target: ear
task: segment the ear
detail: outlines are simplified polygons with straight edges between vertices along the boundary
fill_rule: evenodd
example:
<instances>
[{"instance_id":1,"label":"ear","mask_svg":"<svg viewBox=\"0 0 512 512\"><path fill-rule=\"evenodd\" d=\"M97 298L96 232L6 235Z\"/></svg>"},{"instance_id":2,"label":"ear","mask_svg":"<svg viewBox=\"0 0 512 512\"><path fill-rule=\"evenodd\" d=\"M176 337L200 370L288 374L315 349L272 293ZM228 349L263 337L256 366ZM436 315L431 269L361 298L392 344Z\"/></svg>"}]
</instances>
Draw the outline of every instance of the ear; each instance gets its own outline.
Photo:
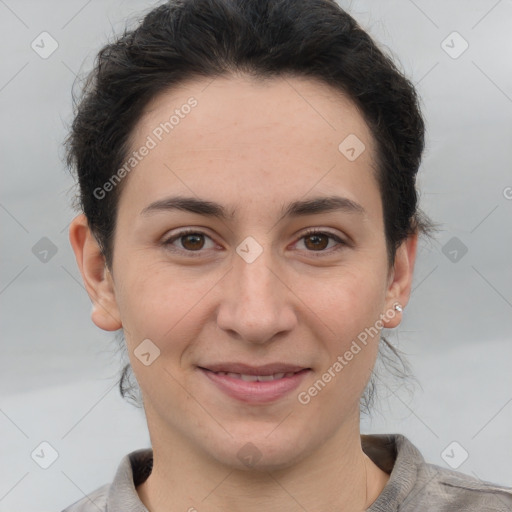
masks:
<instances>
[{"instance_id":1,"label":"ear","mask_svg":"<svg viewBox=\"0 0 512 512\"><path fill-rule=\"evenodd\" d=\"M394 307L397 303L404 309L409 299L412 285L414 266L417 252L418 232L413 235L410 235L399 247L396 252L394 265L390 273L386 295L386 309L383 320L384 327L389 328L393 328L400 324L402 316L402 312L395 310Z\"/></svg>"},{"instance_id":2,"label":"ear","mask_svg":"<svg viewBox=\"0 0 512 512\"><path fill-rule=\"evenodd\" d=\"M69 232L69 237L86 290L93 304L91 315L92 321L100 328L107 331L114 331L122 328L118 307L115 297L113 280L111 274L107 268L104 257L98 244L88 225L87 219L84 214L80 214L71 221Z\"/></svg>"}]
</instances>

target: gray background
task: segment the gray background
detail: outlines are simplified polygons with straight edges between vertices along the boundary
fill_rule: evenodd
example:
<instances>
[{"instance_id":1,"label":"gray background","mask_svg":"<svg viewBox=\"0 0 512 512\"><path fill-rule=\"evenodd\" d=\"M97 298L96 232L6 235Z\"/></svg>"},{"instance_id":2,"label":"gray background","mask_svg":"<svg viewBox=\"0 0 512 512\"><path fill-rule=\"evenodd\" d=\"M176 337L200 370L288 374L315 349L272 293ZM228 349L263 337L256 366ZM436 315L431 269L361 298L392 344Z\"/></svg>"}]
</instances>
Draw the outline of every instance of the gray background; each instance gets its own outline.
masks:
<instances>
[{"instance_id":1,"label":"gray background","mask_svg":"<svg viewBox=\"0 0 512 512\"><path fill-rule=\"evenodd\" d=\"M340 2L392 54L420 91L428 128L427 147L419 181L422 208L443 227L434 243L421 242L413 290L402 324L388 338L407 353L420 384L413 395L390 378L380 381L381 400L371 419L363 419L363 432L403 432L419 447L428 461L448 468L447 460L462 472L506 485L512 485L512 338L512 69L512 1L508 0L422 0L366 1ZM122 401L115 386L120 362L113 334L100 331L90 320L90 301L84 289L68 240L67 227L74 214L70 206L74 185L63 164L61 145L71 118L71 90L76 74L88 70L99 47L124 27L124 20L155 4L149 1L94 0L44 1L0 0L0 47L1 171L0 218L3 238L0 295L2 313L1 401L0 510L57 511L111 480L122 455L150 444L142 411ZM58 459L47 469L42 469L30 456L44 440L58 452ZM40 42L44 30L58 42L58 49L45 60L31 48L32 41ZM58 252L41 261L32 250L43 236L51 240ZM460 56L465 40L470 46Z\"/></svg>"}]
</instances>

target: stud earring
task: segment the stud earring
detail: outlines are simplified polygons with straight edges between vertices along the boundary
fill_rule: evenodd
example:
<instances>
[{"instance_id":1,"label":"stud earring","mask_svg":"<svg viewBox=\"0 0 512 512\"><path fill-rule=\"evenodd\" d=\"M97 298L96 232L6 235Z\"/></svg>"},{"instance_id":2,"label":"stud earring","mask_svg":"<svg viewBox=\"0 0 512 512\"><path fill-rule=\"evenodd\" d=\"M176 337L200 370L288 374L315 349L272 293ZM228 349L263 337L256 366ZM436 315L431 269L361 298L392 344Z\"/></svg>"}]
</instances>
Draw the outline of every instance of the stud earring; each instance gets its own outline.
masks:
<instances>
[{"instance_id":1,"label":"stud earring","mask_svg":"<svg viewBox=\"0 0 512 512\"><path fill-rule=\"evenodd\" d=\"M394 307L395 310L399 312L402 312L403 310L402 306L399 304L395 304Z\"/></svg>"}]
</instances>

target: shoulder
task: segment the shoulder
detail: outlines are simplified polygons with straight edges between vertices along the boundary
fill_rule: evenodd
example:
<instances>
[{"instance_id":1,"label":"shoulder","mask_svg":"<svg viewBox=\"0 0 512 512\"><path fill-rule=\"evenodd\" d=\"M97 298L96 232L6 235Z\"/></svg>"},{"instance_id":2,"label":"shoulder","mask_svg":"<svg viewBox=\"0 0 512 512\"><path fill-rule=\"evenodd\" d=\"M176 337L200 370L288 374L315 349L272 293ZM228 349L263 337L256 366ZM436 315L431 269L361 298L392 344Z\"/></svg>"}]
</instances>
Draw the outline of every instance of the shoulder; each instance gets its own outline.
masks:
<instances>
[{"instance_id":1,"label":"shoulder","mask_svg":"<svg viewBox=\"0 0 512 512\"><path fill-rule=\"evenodd\" d=\"M512 488L503 486L480 480L475 477L433 464L426 462L417 447L407 438L400 434L383 434L381 435L362 436L363 447L368 456L382 469L390 474L389 480L381 494L368 510L372 512L387 512L391 511L410 512L451 512L457 510L468 512L512 512Z\"/></svg>"},{"instance_id":2,"label":"shoulder","mask_svg":"<svg viewBox=\"0 0 512 512\"><path fill-rule=\"evenodd\" d=\"M107 498L110 484L106 484L64 509L62 512L107 512Z\"/></svg>"},{"instance_id":3,"label":"shoulder","mask_svg":"<svg viewBox=\"0 0 512 512\"><path fill-rule=\"evenodd\" d=\"M61 512L115 512L142 511L147 512L147 510L141 502L137 493L136 488L139 484L145 481L151 472L153 460L153 453L151 449L140 449L125 455L121 461L118 467L112 483L103 485L66 508Z\"/></svg>"},{"instance_id":4,"label":"shoulder","mask_svg":"<svg viewBox=\"0 0 512 512\"><path fill-rule=\"evenodd\" d=\"M469 512L478 511L508 512L512 511L512 488L499 485L478 479L478 478L432 464L424 463L418 470L418 480L415 489L423 501L430 500L440 506L434 509L441 511L457 509ZM413 501L419 501L412 496Z\"/></svg>"}]
</instances>

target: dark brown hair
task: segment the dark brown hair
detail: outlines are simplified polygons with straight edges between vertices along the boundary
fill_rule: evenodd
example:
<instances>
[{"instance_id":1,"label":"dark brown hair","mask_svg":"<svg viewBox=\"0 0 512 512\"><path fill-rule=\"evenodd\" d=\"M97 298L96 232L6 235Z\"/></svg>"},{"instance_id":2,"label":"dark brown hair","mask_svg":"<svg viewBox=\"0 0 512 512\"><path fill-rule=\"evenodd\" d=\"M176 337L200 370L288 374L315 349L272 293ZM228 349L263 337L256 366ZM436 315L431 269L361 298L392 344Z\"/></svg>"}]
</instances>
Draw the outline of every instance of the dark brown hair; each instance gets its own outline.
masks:
<instances>
[{"instance_id":1,"label":"dark brown hair","mask_svg":"<svg viewBox=\"0 0 512 512\"><path fill-rule=\"evenodd\" d=\"M66 143L68 164L76 173L79 185L77 202L84 213L105 257L107 266L111 269L117 206L123 182L99 199L94 191L103 186L123 164L129 152L129 139L147 103L160 93L188 79L243 73L262 79L285 75L310 77L330 85L349 97L360 110L375 139L377 151L376 169L382 203L389 264L393 264L397 247L410 235L416 233L430 234L435 226L419 208L415 183L424 147L424 124L416 92L412 84L351 16L332 0L171 0L151 10L133 30L129 30L99 52L94 68L87 78L81 98L76 103L74 120ZM385 346L398 356L398 352L384 338ZM122 393L127 370L126 366L121 383Z\"/></svg>"}]
</instances>

